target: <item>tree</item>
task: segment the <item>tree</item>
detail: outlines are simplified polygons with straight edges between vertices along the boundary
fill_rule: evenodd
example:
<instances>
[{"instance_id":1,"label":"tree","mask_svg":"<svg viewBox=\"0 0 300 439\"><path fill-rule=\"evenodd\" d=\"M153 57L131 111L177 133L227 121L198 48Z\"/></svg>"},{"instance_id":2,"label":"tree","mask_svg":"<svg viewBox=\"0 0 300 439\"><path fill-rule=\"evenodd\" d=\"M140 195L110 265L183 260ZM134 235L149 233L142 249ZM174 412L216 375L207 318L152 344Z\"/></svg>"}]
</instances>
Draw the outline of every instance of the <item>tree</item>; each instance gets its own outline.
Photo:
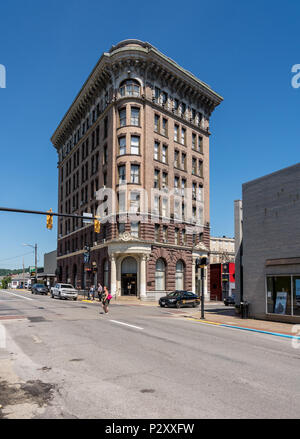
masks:
<instances>
[{"instance_id":1,"label":"tree","mask_svg":"<svg viewBox=\"0 0 300 439\"><path fill-rule=\"evenodd\" d=\"M11 277L7 276L3 278L1 284L1 288L3 289L7 289L9 284L11 281Z\"/></svg>"}]
</instances>

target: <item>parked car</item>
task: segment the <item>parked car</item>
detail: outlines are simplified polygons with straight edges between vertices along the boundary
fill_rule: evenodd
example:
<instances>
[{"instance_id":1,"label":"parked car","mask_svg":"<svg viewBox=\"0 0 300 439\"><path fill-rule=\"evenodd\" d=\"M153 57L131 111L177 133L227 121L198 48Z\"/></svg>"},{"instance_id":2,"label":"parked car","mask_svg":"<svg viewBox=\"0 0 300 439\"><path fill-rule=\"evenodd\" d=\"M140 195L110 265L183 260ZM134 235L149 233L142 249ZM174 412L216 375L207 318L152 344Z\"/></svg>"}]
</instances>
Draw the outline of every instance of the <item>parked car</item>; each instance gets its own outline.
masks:
<instances>
[{"instance_id":1,"label":"parked car","mask_svg":"<svg viewBox=\"0 0 300 439\"><path fill-rule=\"evenodd\" d=\"M77 300L78 295L78 291L70 284L66 284L58 283L51 288L51 297L53 298L57 297L61 299L70 299Z\"/></svg>"},{"instance_id":2,"label":"parked car","mask_svg":"<svg viewBox=\"0 0 300 439\"><path fill-rule=\"evenodd\" d=\"M34 284L31 289L32 294L42 294L47 295L48 293L48 288L43 284Z\"/></svg>"},{"instance_id":3,"label":"parked car","mask_svg":"<svg viewBox=\"0 0 300 439\"><path fill-rule=\"evenodd\" d=\"M189 291L174 291L163 297L159 299L159 304L161 307L165 307L174 306L178 308L182 306L191 305L192 307L196 307L200 304L200 300L198 296L195 294Z\"/></svg>"},{"instance_id":4,"label":"parked car","mask_svg":"<svg viewBox=\"0 0 300 439\"><path fill-rule=\"evenodd\" d=\"M229 297L225 297L224 300L224 305L227 306L231 305L235 305L235 300L234 296L227 296Z\"/></svg>"}]
</instances>

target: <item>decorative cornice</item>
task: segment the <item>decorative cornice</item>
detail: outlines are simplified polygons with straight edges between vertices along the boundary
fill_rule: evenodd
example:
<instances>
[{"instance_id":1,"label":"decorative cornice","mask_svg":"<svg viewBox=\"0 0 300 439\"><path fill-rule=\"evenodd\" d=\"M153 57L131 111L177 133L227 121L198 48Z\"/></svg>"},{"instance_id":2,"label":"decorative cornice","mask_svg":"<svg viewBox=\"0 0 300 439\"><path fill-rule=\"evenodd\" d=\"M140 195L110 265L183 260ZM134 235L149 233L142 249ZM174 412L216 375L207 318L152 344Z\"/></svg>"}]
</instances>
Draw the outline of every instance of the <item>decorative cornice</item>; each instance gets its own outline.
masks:
<instances>
[{"instance_id":1,"label":"decorative cornice","mask_svg":"<svg viewBox=\"0 0 300 439\"><path fill-rule=\"evenodd\" d=\"M120 72L127 68L133 68L136 70L148 80L158 79L172 88L180 95L181 94L188 100L198 101L199 107L204 105L209 115L216 106L220 104L223 98L212 90L208 85L198 79L191 73L181 67L174 61L163 54L154 47L148 43L137 40L125 40L110 49L109 53L104 53L101 57L79 92L51 138L53 144L57 149L67 140L73 130L85 115L91 105L94 103L96 94L110 85L112 86L112 100L116 100L116 80Z\"/></svg>"}]
</instances>

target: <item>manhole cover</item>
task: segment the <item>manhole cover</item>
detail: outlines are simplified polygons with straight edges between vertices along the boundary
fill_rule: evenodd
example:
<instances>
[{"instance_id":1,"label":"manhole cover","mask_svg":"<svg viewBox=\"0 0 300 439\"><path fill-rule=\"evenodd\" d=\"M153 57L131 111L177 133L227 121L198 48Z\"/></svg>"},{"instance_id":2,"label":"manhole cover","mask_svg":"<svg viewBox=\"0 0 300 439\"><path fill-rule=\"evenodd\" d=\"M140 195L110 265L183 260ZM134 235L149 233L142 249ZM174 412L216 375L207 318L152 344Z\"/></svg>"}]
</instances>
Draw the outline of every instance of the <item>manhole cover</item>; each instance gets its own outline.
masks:
<instances>
[{"instance_id":1,"label":"manhole cover","mask_svg":"<svg viewBox=\"0 0 300 439\"><path fill-rule=\"evenodd\" d=\"M49 321L44 318L45 317L40 316L36 316L34 317L28 317L28 319L32 322L44 322Z\"/></svg>"},{"instance_id":2,"label":"manhole cover","mask_svg":"<svg viewBox=\"0 0 300 439\"><path fill-rule=\"evenodd\" d=\"M156 391L153 389L143 389L139 391L142 393L153 393Z\"/></svg>"}]
</instances>

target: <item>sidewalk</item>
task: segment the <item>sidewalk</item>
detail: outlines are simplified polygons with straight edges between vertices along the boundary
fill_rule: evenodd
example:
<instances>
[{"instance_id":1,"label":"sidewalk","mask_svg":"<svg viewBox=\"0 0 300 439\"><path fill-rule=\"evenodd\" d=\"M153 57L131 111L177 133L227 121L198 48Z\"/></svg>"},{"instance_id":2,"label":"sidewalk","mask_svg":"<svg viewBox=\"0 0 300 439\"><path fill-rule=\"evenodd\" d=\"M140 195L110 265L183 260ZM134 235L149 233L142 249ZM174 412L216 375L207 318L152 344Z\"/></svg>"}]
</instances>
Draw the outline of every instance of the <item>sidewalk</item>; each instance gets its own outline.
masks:
<instances>
[{"instance_id":1,"label":"sidewalk","mask_svg":"<svg viewBox=\"0 0 300 439\"><path fill-rule=\"evenodd\" d=\"M281 323L269 321L253 319L242 319L237 315L235 313L234 309L229 308L223 311L225 312L214 312L214 310L205 311L205 320L201 320L201 322L206 323L210 323L225 326L243 328L256 331L268 332L269 333L280 334L292 336L298 336L300 331L296 332L293 332L293 328L298 325L287 323ZM202 312L198 311L189 316L185 316L196 320L200 320L201 314Z\"/></svg>"}]
</instances>

